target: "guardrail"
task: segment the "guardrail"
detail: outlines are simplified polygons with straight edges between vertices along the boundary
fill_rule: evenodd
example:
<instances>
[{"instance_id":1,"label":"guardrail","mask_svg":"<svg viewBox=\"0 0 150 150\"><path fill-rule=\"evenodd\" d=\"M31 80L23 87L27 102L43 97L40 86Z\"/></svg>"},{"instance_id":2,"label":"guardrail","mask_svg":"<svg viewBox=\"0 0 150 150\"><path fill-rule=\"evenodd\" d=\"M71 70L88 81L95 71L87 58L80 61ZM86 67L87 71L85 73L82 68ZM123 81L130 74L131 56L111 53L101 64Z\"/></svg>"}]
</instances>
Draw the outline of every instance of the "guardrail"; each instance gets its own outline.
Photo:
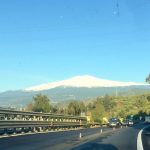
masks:
<instances>
[{"instance_id":1,"label":"guardrail","mask_svg":"<svg viewBox=\"0 0 150 150\"><path fill-rule=\"evenodd\" d=\"M74 128L80 128L93 126L97 126L100 124L98 123L88 123L86 117L75 116L58 114L46 113L33 112L21 111L12 110L0 109L0 134L5 134L27 132L31 131L32 132L38 131L37 132L43 131L62 130L66 130Z\"/></svg>"},{"instance_id":2,"label":"guardrail","mask_svg":"<svg viewBox=\"0 0 150 150\"><path fill-rule=\"evenodd\" d=\"M87 118L78 116L66 115L58 114L46 113L34 112L20 111L12 110L0 109L0 117L5 119L7 120L11 118L13 119L17 119L30 120L28 119L33 120L46 120L50 118L53 119L61 119L76 120L87 120L85 119Z\"/></svg>"}]
</instances>

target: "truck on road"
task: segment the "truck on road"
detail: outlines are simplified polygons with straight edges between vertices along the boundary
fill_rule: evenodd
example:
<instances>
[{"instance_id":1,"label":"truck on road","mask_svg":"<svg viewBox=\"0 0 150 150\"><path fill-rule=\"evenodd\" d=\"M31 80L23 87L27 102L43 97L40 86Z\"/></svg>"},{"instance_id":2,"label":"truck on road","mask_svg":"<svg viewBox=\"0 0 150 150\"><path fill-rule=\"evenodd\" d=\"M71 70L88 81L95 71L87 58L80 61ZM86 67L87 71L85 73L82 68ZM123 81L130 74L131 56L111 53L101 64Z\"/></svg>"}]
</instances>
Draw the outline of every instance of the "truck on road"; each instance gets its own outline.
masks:
<instances>
[{"instance_id":1,"label":"truck on road","mask_svg":"<svg viewBox=\"0 0 150 150\"><path fill-rule=\"evenodd\" d=\"M145 122L150 123L150 116L145 116Z\"/></svg>"}]
</instances>

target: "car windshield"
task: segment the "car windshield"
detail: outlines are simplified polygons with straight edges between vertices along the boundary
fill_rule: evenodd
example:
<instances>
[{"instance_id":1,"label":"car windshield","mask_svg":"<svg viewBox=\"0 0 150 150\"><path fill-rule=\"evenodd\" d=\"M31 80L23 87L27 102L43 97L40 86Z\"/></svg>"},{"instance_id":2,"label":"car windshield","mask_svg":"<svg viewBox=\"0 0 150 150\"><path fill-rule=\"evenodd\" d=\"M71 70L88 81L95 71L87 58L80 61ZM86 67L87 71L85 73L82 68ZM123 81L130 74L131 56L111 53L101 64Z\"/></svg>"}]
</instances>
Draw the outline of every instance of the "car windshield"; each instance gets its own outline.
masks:
<instances>
[{"instance_id":1,"label":"car windshield","mask_svg":"<svg viewBox=\"0 0 150 150\"><path fill-rule=\"evenodd\" d=\"M111 119L109 120L111 121L117 121L117 119L113 118Z\"/></svg>"},{"instance_id":2,"label":"car windshield","mask_svg":"<svg viewBox=\"0 0 150 150\"><path fill-rule=\"evenodd\" d=\"M91 150L95 149L116 150L150 150L150 46L150 0L0 0L0 150Z\"/></svg>"}]
</instances>

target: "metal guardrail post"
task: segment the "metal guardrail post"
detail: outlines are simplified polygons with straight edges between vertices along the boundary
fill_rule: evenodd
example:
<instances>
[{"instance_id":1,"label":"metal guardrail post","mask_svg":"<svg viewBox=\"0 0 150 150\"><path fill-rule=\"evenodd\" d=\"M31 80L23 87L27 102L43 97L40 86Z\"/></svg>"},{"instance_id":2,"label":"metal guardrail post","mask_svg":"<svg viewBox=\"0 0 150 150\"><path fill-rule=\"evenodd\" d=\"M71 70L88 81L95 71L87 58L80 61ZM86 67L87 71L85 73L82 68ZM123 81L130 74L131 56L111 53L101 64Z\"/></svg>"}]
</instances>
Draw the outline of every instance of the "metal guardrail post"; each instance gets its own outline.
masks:
<instances>
[{"instance_id":1,"label":"metal guardrail post","mask_svg":"<svg viewBox=\"0 0 150 150\"><path fill-rule=\"evenodd\" d=\"M22 129L27 131L29 128L29 131L33 132L37 131L39 132L45 130L43 131L50 130L69 129L70 127L70 129L74 128L74 129L87 126L87 121L86 117L74 116L68 115L54 114L48 113L30 112L21 111L9 110L0 109L0 116L2 116L0 119L0 129L6 129L6 131L10 129L10 133L12 128L12 130L14 129L18 131L15 132L20 132L19 130ZM97 123L94 124L97 125Z\"/></svg>"}]
</instances>

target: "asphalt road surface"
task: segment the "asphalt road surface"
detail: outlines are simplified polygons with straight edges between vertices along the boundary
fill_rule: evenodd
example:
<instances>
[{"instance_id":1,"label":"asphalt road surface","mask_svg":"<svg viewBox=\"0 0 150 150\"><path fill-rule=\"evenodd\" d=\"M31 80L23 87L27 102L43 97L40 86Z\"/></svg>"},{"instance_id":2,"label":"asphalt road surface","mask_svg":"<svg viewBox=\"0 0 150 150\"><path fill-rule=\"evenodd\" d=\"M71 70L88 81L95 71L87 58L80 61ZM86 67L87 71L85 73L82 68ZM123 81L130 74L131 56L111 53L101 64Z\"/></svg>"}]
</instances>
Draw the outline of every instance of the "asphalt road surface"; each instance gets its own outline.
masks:
<instances>
[{"instance_id":1,"label":"asphalt road surface","mask_svg":"<svg viewBox=\"0 0 150 150\"><path fill-rule=\"evenodd\" d=\"M150 131L148 131L145 129L142 134L142 141L144 149L145 150L150 150Z\"/></svg>"},{"instance_id":2,"label":"asphalt road surface","mask_svg":"<svg viewBox=\"0 0 150 150\"><path fill-rule=\"evenodd\" d=\"M69 131L53 132L41 134L27 135L12 137L10 137L0 138L0 150L137 150L137 137L139 132L144 126L143 124L139 124L132 127L125 128L125 127L113 130L112 128L103 128L103 133L101 133L101 128L85 129L81 130ZM145 150L150 150L150 149L149 145L145 145L148 143L144 144L143 143L144 149ZM144 134L142 136L142 140L148 140L149 143L149 139L145 139ZM82 133L82 138L79 138L80 133Z\"/></svg>"}]
</instances>

